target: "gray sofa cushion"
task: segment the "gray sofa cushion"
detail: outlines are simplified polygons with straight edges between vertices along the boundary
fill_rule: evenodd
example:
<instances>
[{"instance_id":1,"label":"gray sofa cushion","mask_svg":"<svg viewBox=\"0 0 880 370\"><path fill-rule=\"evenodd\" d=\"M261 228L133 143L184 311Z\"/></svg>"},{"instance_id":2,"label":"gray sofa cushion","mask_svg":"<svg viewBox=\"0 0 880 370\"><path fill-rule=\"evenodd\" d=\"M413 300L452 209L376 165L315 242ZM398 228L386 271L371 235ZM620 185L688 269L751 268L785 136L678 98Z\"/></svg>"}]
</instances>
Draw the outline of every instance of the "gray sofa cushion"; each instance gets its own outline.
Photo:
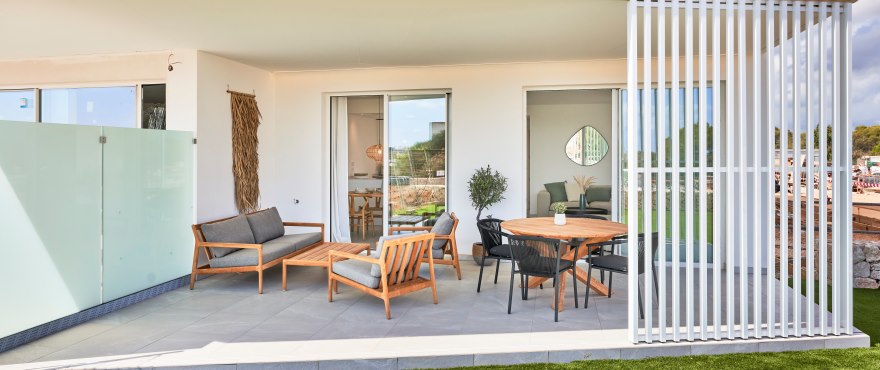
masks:
<instances>
[{"instance_id":1,"label":"gray sofa cushion","mask_svg":"<svg viewBox=\"0 0 880 370\"><path fill-rule=\"evenodd\" d=\"M278 212L277 208L273 207L246 216L246 217L252 231L255 242L261 244L267 241L284 236L285 232L283 222Z\"/></svg>"},{"instance_id":2,"label":"gray sofa cushion","mask_svg":"<svg viewBox=\"0 0 880 370\"><path fill-rule=\"evenodd\" d=\"M611 206L611 202L609 201L595 201L590 203L589 202L589 206L593 208L600 208L610 212Z\"/></svg>"},{"instance_id":3,"label":"gray sofa cushion","mask_svg":"<svg viewBox=\"0 0 880 370\"><path fill-rule=\"evenodd\" d=\"M436 221L431 230L431 232L437 235L449 236L452 231L454 221L451 217L447 212L443 212L440 217L437 218ZM442 249L447 242L447 240L439 239L435 239L432 247L434 250L438 250ZM442 258L442 252L441 255Z\"/></svg>"},{"instance_id":4,"label":"gray sofa cushion","mask_svg":"<svg viewBox=\"0 0 880 370\"><path fill-rule=\"evenodd\" d=\"M293 234L280 237L263 243L263 262L266 263L306 247L322 240L323 235L319 232L312 233ZM256 249L241 249L220 258L215 258L210 261L210 265L215 268L224 267L257 266L258 262L258 253Z\"/></svg>"},{"instance_id":5,"label":"gray sofa cushion","mask_svg":"<svg viewBox=\"0 0 880 370\"><path fill-rule=\"evenodd\" d=\"M249 224L245 216L240 215L230 219L214 223L202 225L202 231L206 242L212 242L237 243L254 244L255 240ZM238 248L210 248L215 258L222 257L239 250Z\"/></svg>"}]
</instances>

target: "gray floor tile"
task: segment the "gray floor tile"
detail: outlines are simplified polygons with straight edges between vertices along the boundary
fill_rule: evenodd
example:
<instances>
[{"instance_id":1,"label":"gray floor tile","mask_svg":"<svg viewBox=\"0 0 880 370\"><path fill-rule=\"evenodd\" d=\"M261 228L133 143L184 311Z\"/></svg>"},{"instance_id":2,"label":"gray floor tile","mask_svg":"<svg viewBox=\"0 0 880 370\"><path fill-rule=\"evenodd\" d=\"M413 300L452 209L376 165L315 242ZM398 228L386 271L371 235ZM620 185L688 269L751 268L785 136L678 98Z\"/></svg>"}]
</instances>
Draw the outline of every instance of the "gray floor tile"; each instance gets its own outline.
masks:
<instances>
[{"instance_id":1,"label":"gray floor tile","mask_svg":"<svg viewBox=\"0 0 880 370\"><path fill-rule=\"evenodd\" d=\"M458 355L456 356L437 356L415 357L403 357L398 359L398 369L434 369L459 367L474 366L474 355Z\"/></svg>"}]
</instances>

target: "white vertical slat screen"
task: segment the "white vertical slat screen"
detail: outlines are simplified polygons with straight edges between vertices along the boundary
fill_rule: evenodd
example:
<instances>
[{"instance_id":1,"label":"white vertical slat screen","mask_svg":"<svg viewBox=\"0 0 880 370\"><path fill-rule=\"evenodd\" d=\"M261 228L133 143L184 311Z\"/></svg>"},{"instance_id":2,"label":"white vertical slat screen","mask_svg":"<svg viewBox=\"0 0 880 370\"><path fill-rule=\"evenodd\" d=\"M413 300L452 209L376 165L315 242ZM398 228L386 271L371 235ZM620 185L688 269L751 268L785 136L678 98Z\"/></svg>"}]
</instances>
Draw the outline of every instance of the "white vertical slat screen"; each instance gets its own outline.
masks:
<instances>
[{"instance_id":1,"label":"white vertical slat screen","mask_svg":"<svg viewBox=\"0 0 880 370\"><path fill-rule=\"evenodd\" d=\"M657 246L646 237L645 250L659 249L656 255L629 253L628 269L639 272L639 265L656 264L658 273L646 266L642 275L629 274L629 286L643 285L643 289L628 289L629 334L633 342L761 338L852 333L852 267L850 210L850 138L851 4L834 1L781 0L630 0L627 18L628 55L624 150L625 205L630 238L657 232ZM644 303L644 318L640 317L638 298ZM655 296L653 283L660 285Z\"/></svg>"}]
</instances>

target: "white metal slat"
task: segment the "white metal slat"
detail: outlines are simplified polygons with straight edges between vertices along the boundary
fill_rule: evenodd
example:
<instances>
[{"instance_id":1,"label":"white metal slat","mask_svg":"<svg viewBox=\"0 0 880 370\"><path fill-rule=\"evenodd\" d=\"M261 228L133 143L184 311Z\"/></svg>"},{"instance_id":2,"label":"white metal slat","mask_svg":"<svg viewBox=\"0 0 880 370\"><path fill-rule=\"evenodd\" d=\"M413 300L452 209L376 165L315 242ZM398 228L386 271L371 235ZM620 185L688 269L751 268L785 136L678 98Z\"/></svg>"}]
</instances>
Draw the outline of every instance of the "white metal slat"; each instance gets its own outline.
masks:
<instances>
[{"instance_id":1,"label":"white metal slat","mask_svg":"<svg viewBox=\"0 0 880 370\"><path fill-rule=\"evenodd\" d=\"M839 3L832 4L832 37L831 41L833 50L832 64L833 68L832 77L832 136L832 162L833 172L832 193L834 206L832 213L832 324L832 334L840 335L840 304L841 288L840 276L841 222L836 222L841 219L840 204L843 199L840 193L847 190L842 187L840 161L841 153L840 148L841 137L840 106L840 31Z\"/></svg>"},{"instance_id":2,"label":"white metal slat","mask_svg":"<svg viewBox=\"0 0 880 370\"><path fill-rule=\"evenodd\" d=\"M759 145L760 141L760 103L761 39L761 3L756 1L752 8L752 62L753 66L752 83L752 140L752 164L753 168L752 179L752 231L753 264L752 268L753 285L754 337L761 338L762 314L762 269L760 235L761 226L760 217L760 159Z\"/></svg>"},{"instance_id":3,"label":"white metal slat","mask_svg":"<svg viewBox=\"0 0 880 370\"><path fill-rule=\"evenodd\" d=\"M779 192L780 206L780 261L788 261L788 236L789 226L788 195L788 166L787 162L788 154L788 133L786 112L788 108L787 99L787 86L786 77L788 69L786 68L787 56L785 43L781 42L779 46L780 58L780 84L779 92L780 118L779 122L780 126L780 178L779 182L781 187ZM788 337L788 313L789 289L787 284L788 276L788 263L781 263L779 284L780 298L780 304L779 309L780 313L781 337ZM780 40L784 40L787 36L788 22L788 2L781 1L779 13L780 21L779 34ZM787 140L782 140L783 136Z\"/></svg>"},{"instance_id":4,"label":"white metal slat","mask_svg":"<svg viewBox=\"0 0 880 370\"><path fill-rule=\"evenodd\" d=\"M735 339L735 277L734 273L735 269L734 220L734 188L733 181L734 167L733 150L735 119L735 110L734 106L735 96L734 33L735 29L734 2L729 0L726 5L726 41L725 45L726 69L726 115L725 128L726 152L725 159L726 169L725 180L726 184L724 193L725 205L725 226L724 230L726 251L727 293L727 339Z\"/></svg>"},{"instance_id":5,"label":"white metal slat","mask_svg":"<svg viewBox=\"0 0 880 370\"><path fill-rule=\"evenodd\" d=\"M851 168L852 141L848 139L852 136L851 113L852 41L852 4L848 3L844 5L844 17L841 43L843 47L842 58L842 74L841 78L843 83L841 105L844 130L844 137L848 140L844 140L844 168ZM849 335L853 335L853 250L848 246L852 246L852 237L853 227L852 222L846 221L852 219L852 208L844 206L844 215L841 219L844 223L844 246L847 246L844 250L843 272L844 310L844 332ZM846 201L842 204L852 205L852 176L845 176Z\"/></svg>"},{"instance_id":6,"label":"white metal slat","mask_svg":"<svg viewBox=\"0 0 880 370\"><path fill-rule=\"evenodd\" d=\"M813 98L814 94L813 85L814 76L813 71L814 47L814 22L815 16L814 7L808 5L806 19L806 76L806 107L808 139L806 141L808 162L806 176L808 184L806 198L809 202L809 206L806 211L806 241L807 245L806 256L806 330L806 334L810 336L814 335L814 286L815 232L813 232L815 225L815 203L814 199L816 182L814 182L815 168L814 133L813 129L815 119L814 115Z\"/></svg>"},{"instance_id":7,"label":"white metal slat","mask_svg":"<svg viewBox=\"0 0 880 370\"><path fill-rule=\"evenodd\" d=\"M774 74L776 70L774 63L775 52L772 47L775 43L774 23L775 17L769 13L765 18L766 67L764 104L765 114L766 136L767 144L766 149L768 154L765 159L764 165L768 170L765 183L765 202L765 223L769 227L765 235L765 246L767 246L767 311L767 337L775 337L775 304L771 304L775 301L776 284L775 275L775 235L770 229L776 230L770 226L766 220L771 220L775 221L775 207L774 194L767 189L774 189L775 182L774 169L774 155L769 155L775 152L773 116L773 104L774 100L773 89Z\"/></svg>"},{"instance_id":8,"label":"white metal slat","mask_svg":"<svg viewBox=\"0 0 880 370\"><path fill-rule=\"evenodd\" d=\"M686 328L687 340L694 341L694 302L693 249L694 245L693 214L694 210L693 203L693 124L694 120L693 73L694 38L693 31L693 7L692 0L686 0L685 5L685 82L685 141L683 145L685 152L685 178L684 182L685 188L685 253L686 257L685 264L685 284L687 288L685 292L686 302Z\"/></svg>"},{"instance_id":9,"label":"white metal slat","mask_svg":"<svg viewBox=\"0 0 880 370\"><path fill-rule=\"evenodd\" d=\"M681 336L681 322L680 318L681 308L680 282L681 276L680 262L681 258L680 253L680 185L681 181L680 170L680 131L681 113L679 108L680 104L680 61L679 57L680 51L679 31L680 23L680 10L678 2L671 2L671 43L670 54L672 76L671 81L671 105L672 109L670 126L672 151L672 168L671 201L672 205L671 220L671 230L673 230L671 239L672 251L672 317L673 341L679 341Z\"/></svg>"},{"instance_id":10,"label":"white metal slat","mask_svg":"<svg viewBox=\"0 0 880 370\"><path fill-rule=\"evenodd\" d=\"M737 179L739 195L738 199L746 200L745 182L746 170L745 152L746 144L745 140L746 108L747 97L746 90L746 16L746 3L742 0L739 4L737 34L738 46L737 50L738 62L738 101L737 108L739 109L738 116L739 133L738 138L738 175ZM745 235L739 235L739 281L740 303L740 338L748 338L748 287L747 283L748 265L748 256ZM738 225L741 230L746 230L746 220L744 207L738 207Z\"/></svg>"},{"instance_id":11,"label":"white metal slat","mask_svg":"<svg viewBox=\"0 0 880 370\"><path fill-rule=\"evenodd\" d=\"M721 181L720 176L720 157L721 147L720 143L721 111L721 3L716 1L713 8L712 39L713 92L713 145L712 153L713 177L712 181L713 187L713 237L712 241L713 249L713 293L712 297L713 309L714 339L721 340L721 324L722 320L721 303L722 298L721 281L721 261L722 257L719 233L721 232L720 221L720 202L717 189L720 188Z\"/></svg>"},{"instance_id":12,"label":"white metal slat","mask_svg":"<svg viewBox=\"0 0 880 370\"><path fill-rule=\"evenodd\" d=\"M793 89L793 152L794 164L792 185L793 189L793 233L792 237L793 243L792 290L793 297L792 301L793 311L792 319L794 336L801 336L801 280L801 239L802 235L801 210L801 169L802 165L800 135L801 118L800 99L801 94L800 83L800 63L801 59L800 46L801 9L803 5L801 1L795 1L793 12L793 50L792 55Z\"/></svg>"},{"instance_id":13,"label":"white metal slat","mask_svg":"<svg viewBox=\"0 0 880 370\"><path fill-rule=\"evenodd\" d=\"M657 53L657 117L657 154L658 158L657 199L657 225L659 254L657 263L659 268L657 279L659 287L658 294L658 314L659 342L666 342L667 330L666 310L667 302L666 292L667 278L666 262L667 258L666 247L666 165L665 142L667 122L666 99L666 60L665 56L666 40L666 9L658 7L657 22L657 38L658 42Z\"/></svg>"},{"instance_id":14,"label":"white metal slat","mask_svg":"<svg viewBox=\"0 0 880 370\"><path fill-rule=\"evenodd\" d=\"M820 163L822 194L820 201L820 240L819 259L821 263L819 267L819 304L820 308L819 323L819 335L826 335L828 331L827 313L828 309L828 250L828 174L827 163L828 159L827 136L827 68L827 44L826 46L828 18L827 5L822 3L819 9L819 65L819 91Z\"/></svg>"},{"instance_id":15,"label":"white metal slat","mask_svg":"<svg viewBox=\"0 0 880 370\"><path fill-rule=\"evenodd\" d=\"M643 54L643 79L642 122L641 126L642 134L642 167L644 171L642 175L642 197L644 245L644 259L639 263L644 263L644 286L642 290L644 297L644 315L645 341L650 344L653 340L653 309L652 270L646 267L651 266L653 256L650 252L652 247L651 229L652 223L652 199L651 195L652 181L652 173L649 169L652 165L652 103L652 55L652 7L643 7L643 43L644 47ZM628 253L632 253L636 243L630 241Z\"/></svg>"},{"instance_id":16,"label":"white metal slat","mask_svg":"<svg viewBox=\"0 0 880 370\"><path fill-rule=\"evenodd\" d=\"M707 119L707 30L707 5L706 0L700 0L699 6L698 23L699 27L698 66L699 74L698 91L699 95L698 104L699 161L698 182L699 189L698 198L699 248L699 293L700 339L707 340L708 304L707 300L708 296L707 257L708 252L707 237L707 217L708 209L706 204L707 200L706 194L707 190L706 173L707 160L706 156L707 150L707 137L706 133Z\"/></svg>"},{"instance_id":17,"label":"white metal slat","mask_svg":"<svg viewBox=\"0 0 880 370\"><path fill-rule=\"evenodd\" d=\"M638 208L636 182L637 178L636 165L636 119L637 65L638 26L637 21L637 0L630 0L627 16L628 62L628 71L627 134L627 210L628 236L629 240L636 240L637 234L637 214L634 210ZM628 329L630 341L634 343L638 342L638 310L635 304L630 304L638 299L636 289L628 289ZM628 261L628 269L633 272L638 270L637 259L630 254ZM635 274L629 274L628 279L629 286L635 286L637 279Z\"/></svg>"}]
</instances>

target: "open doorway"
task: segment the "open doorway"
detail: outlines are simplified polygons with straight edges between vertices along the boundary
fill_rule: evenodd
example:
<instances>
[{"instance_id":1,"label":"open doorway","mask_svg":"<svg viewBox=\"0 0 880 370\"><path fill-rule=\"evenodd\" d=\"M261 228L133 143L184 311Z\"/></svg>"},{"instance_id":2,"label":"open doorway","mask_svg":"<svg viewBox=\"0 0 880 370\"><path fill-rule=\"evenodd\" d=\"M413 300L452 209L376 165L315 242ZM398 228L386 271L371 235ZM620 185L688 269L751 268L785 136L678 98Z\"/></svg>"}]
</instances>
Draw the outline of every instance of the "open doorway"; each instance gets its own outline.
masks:
<instances>
[{"instance_id":1,"label":"open doorway","mask_svg":"<svg viewBox=\"0 0 880 370\"><path fill-rule=\"evenodd\" d=\"M616 212L614 205L617 197L614 191L616 183L616 166L613 158L617 105L617 89L572 89L568 90L539 90L525 92L527 98L529 198L528 213L530 217L545 217L551 215L550 204L563 201L571 212L583 212L611 219ZM585 191L578 183L576 177L592 178L592 184Z\"/></svg>"}]
</instances>

